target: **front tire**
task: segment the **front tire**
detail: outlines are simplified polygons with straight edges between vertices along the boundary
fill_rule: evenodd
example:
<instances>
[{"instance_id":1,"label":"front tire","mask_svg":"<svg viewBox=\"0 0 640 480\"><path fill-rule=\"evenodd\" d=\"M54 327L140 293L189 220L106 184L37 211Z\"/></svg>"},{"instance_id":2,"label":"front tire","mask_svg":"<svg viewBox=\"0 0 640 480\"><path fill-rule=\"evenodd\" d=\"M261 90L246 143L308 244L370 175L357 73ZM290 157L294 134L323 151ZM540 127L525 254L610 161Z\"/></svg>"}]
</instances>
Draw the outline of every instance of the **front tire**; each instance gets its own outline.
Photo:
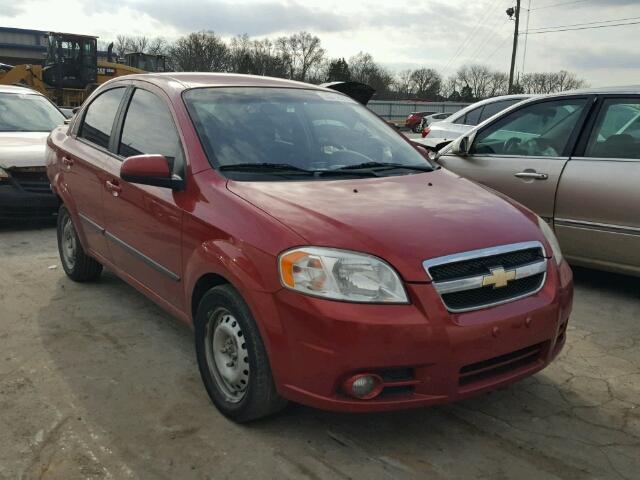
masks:
<instances>
[{"instance_id":1,"label":"front tire","mask_svg":"<svg viewBox=\"0 0 640 480\"><path fill-rule=\"evenodd\" d=\"M265 347L254 319L240 294L231 285L222 285L210 289L203 297L198 307L195 322L195 337L197 361L203 382L208 393L215 406L226 416L238 422L246 422L272 414L284 408L287 402L277 393Z\"/></svg>"},{"instance_id":2,"label":"front tire","mask_svg":"<svg viewBox=\"0 0 640 480\"><path fill-rule=\"evenodd\" d=\"M57 222L57 237L59 254L64 271L68 277L77 282L85 282L94 280L100 276L103 266L94 259L86 254L80 242L72 219L66 207L62 204L58 211Z\"/></svg>"}]
</instances>

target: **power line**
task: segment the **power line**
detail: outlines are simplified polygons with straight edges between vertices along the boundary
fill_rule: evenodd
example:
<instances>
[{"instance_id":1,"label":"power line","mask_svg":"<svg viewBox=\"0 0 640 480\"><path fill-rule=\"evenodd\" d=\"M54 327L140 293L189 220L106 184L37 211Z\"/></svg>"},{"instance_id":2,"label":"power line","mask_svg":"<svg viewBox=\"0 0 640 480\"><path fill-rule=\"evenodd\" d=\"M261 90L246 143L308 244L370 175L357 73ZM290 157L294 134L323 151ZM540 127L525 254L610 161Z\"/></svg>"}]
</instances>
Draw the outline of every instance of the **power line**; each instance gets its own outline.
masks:
<instances>
[{"instance_id":1,"label":"power line","mask_svg":"<svg viewBox=\"0 0 640 480\"><path fill-rule=\"evenodd\" d=\"M632 20L636 20L640 19L640 16L636 17L631 17L615 19L599 21L590 22L573 24L561 25L542 27L534 28L529 31L534 32L542 30L570 27L574 27L592 25L603 24L615 22L623 22Z\"/></svg>"},{"instance_id":2,"label":"power line","mask_svg":"<svg viewBox=\"0 0 640 480\"><path fill-rule=\"evenodd\" d=\"M640 24L640 20L635 22L633 22L614 24L600 25L584 27L572 28L559 29L542 31L529 32L528 35L551 33L570 31L594 29L616 27L620 26L633 25Z\"/></svg>"},{"instance_id":3,"label":"power line","mask_svg":"<svg viewBox=\"0 0 640 480\"><path fill-rule=\"evenodd\" d=\"M480 30L484 24L489 18L493 11L500 1L501 0L494 0L488 7L485 13L485 15L480 18L476 25L465 39L460 45L454 54L450 58L443 69L443 76L447 74L450 68L458 58L464 51L467 46L474 37Z\"/></svg>"},{"instance_id":4,"label":"power line","mask_svg":"<svg viewBox=\"0 0 640 480\"><path fill-rule=\"evenodd\" d=\"M547 5L545 5L531 9L532 11L542 9L552 8L560 6L575 4L579 3L583 3L589 0L575 0L573 1L565 2Z\"/></svg>"},{"instance_id":5,"label":"power line","mask_svg":"<svg viewBox=\"0 0 640 480\"><path fill-rule=\"evenodd\" d=\"M510 40L511 40L511 37L505 37L500 44L480 63L484 64L486 63L493 58L498 51Z\"/></svg>"}]
</instances>

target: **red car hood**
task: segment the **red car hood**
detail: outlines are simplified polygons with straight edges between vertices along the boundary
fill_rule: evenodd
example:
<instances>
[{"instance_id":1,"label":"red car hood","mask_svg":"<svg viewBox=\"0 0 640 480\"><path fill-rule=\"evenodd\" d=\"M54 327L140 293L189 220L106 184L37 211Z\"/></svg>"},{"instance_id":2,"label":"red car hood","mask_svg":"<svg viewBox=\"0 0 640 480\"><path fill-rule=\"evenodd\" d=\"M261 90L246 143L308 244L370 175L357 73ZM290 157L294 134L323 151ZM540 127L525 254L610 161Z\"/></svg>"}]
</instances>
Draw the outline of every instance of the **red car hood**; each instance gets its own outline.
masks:
<instances>
[{"instance_id":1,"label":"red car hood","mask_svg":"<svg viewBox=\"0 0 640 480\"><path fill-rule=\"evenodd\" d=\"M333 247L369 253L384 259L394 266L406 281L429 281L421 263L427 259L459 252L524 241L539 240L546 244L533 214L467 180L441 169L430 173L368 179L296 182L247 182L227 181L229 190L274 217L304 238L308 245Z\"/></svg>"}]
</instances>

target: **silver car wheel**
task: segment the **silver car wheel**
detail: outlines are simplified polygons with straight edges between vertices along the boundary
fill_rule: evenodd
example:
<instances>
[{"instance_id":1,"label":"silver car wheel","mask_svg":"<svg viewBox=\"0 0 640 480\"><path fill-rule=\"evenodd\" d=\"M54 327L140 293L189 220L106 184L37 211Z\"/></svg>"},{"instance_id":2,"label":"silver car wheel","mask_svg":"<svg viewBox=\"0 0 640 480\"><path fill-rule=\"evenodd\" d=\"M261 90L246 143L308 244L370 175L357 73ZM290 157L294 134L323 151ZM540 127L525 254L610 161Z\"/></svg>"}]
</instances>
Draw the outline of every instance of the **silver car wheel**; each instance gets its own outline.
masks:
<instances>
[{"instance_id":1,"label":"silver car wheel","mask_svg":"<svg viewBox=\"0 0 640 480\"><path fill-rule=\"evenodd\" d=\"M61 244L62 258L68 270L73 270L76 260L76 256L77 244L75 230L70 216L67 215L63 223Z\"/></svg>"},{"instance_id":2,"label":"silver car wheel","mask_svg":"<svg viewBox=\"0 0 640 480\"><path fill-rule=\"evenodd\" d=\"M248 385L250 371L248 353L243 333L235 317L226 308L218 308L210 313L207 324L206 339L206 356L208 367L220 391L229 403L238 403L245 397Z\"/></svg>"}]
</instances>

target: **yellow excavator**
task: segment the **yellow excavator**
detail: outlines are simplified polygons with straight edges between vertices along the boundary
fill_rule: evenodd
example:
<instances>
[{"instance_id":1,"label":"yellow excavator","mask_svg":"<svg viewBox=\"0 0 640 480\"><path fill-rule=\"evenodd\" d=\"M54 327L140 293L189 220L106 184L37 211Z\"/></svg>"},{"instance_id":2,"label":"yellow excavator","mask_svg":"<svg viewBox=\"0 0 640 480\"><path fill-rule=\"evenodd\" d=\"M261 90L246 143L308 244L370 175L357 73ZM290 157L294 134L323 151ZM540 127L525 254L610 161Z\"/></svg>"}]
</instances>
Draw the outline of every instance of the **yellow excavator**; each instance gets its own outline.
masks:
<instances>
[{"instance_id":1,"label":"yellow excavator","mask_svg":"<svg viewBox=\"0 0 640 480\"><path fill-rule=\"evenodd\" d=\"M139 53L132 53L125 55L125 64L113 61L110 46L107 61L97 59L97 37L55 32L50 32L49 37L49 44L46 57L43 64L25 64L13 66L4 66L0 64L0 84L19 85L32 88L48 96L53 102L62 107L78 107L97 86L112 78L119 76L150 71L165 71L165 56Z\"/></svg>"}]
</instances>

